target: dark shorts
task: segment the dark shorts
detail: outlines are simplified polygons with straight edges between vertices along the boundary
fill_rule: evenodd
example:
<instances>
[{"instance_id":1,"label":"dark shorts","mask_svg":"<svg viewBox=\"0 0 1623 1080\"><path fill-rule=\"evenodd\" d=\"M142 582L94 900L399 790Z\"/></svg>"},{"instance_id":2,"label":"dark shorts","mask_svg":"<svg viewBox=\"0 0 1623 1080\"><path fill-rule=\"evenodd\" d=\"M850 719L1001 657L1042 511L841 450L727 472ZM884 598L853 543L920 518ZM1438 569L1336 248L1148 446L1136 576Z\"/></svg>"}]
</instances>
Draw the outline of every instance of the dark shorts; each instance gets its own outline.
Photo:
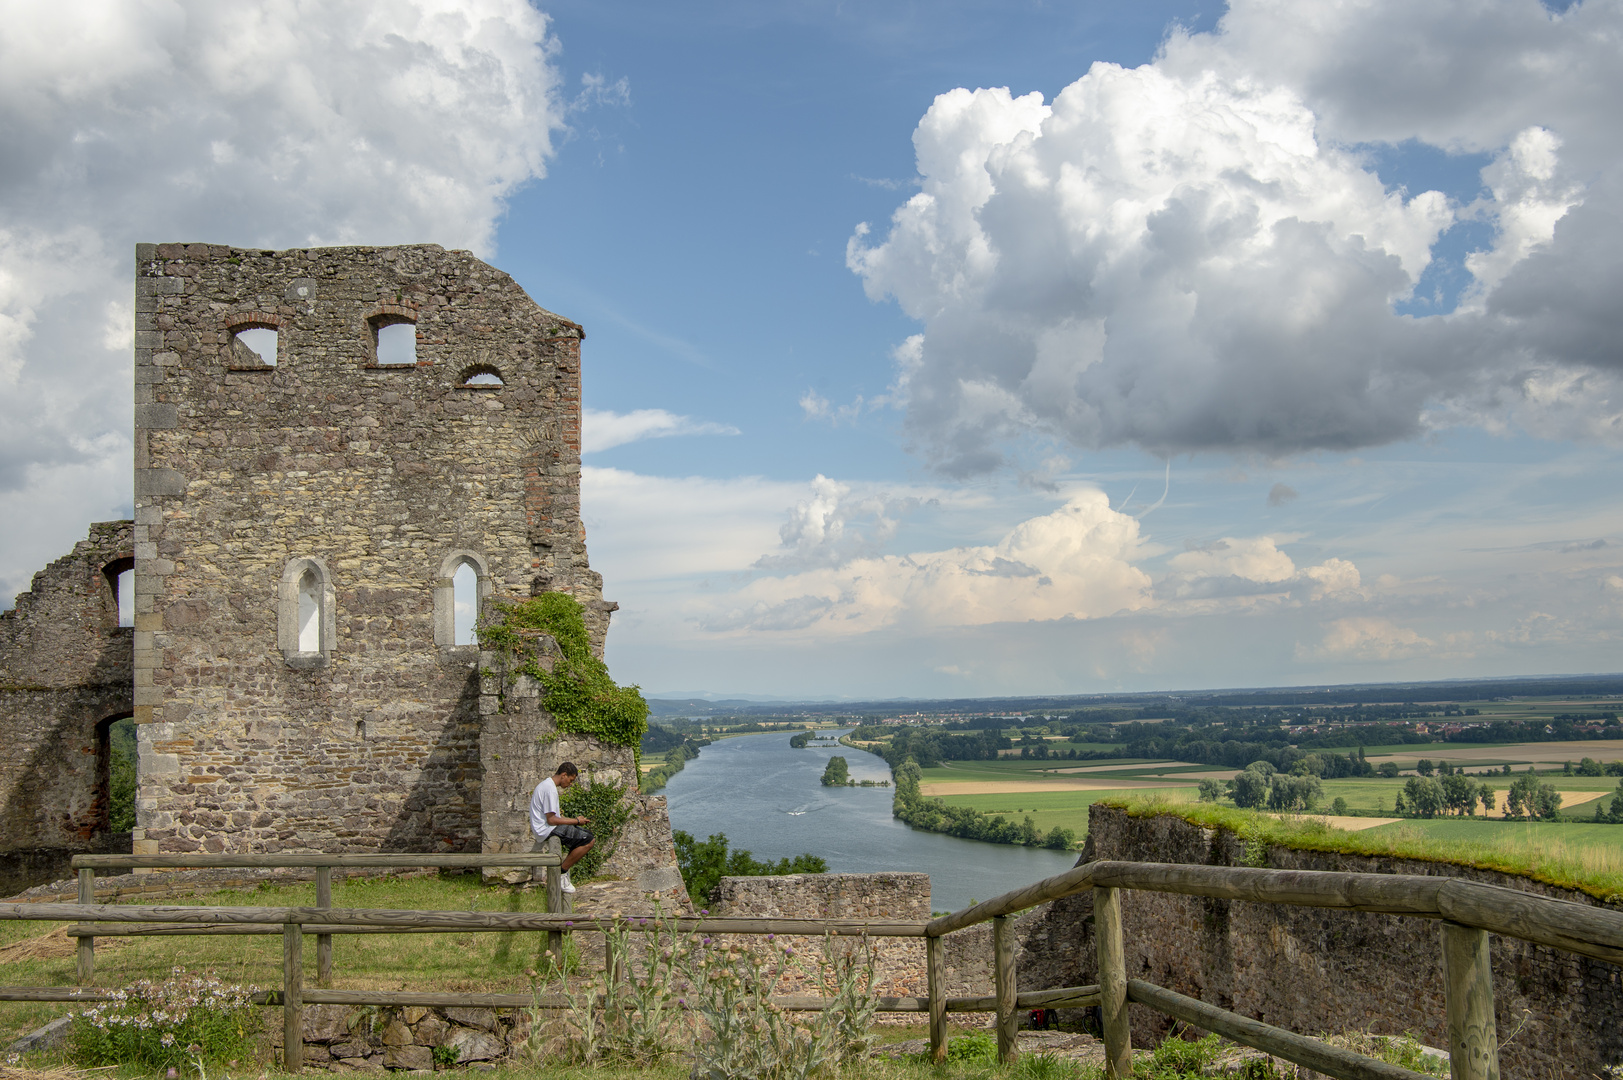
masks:
<instances>
[{"instance_id":1,"label":"dark shorts","mask_svg":"<svg viewBox=\"0 0 1623 1080\"><path fill-rule=\"evenodd\" d=\"M594 840L593 835L588 829L574 825L561 825L554 826L550 835L559 838L562 847L567 851L580 847Z\"/></svg>"}]
</instances>

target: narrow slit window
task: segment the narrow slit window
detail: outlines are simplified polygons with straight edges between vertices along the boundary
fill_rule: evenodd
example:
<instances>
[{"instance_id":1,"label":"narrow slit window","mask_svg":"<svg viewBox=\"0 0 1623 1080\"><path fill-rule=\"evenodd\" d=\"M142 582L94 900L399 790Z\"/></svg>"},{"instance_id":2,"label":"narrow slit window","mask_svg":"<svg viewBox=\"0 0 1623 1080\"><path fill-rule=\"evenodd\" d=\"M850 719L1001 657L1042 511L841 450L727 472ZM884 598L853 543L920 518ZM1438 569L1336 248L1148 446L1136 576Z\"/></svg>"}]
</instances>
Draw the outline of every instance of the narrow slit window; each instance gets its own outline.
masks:
<instances>
[{"instance_id":1,"label":"narrow slit window","mask_svg":"<svg viewBox=\"0 0 1623 1080\"><path fill-rule=\"evenodd\" d=\"M134 574L133 569L125 569L116 576L116 595L119 627L132 627L134 622L134 591L133 586Z\"/></svg>"},{"instance_id":2,"label":"narrow slit window","mask_svg":"<svg viewBox=\"0 0 1623 1080\"><path fill-rule=\"evenodd\" d=\"M376 363L381 366L416 365L416 325L408 321L376 326Z\"/></svg>"},{"instance_id":3,"label":"narrow slit window","mask_svg":"<svg viewBox=\"0 0 1623 1080\"><path fill-rule=\"evenodd\" d=\"M478 575L473 565L464 561L458 568L453 576L453 602L455 619L454 630L454 643L458 646L476 644L475 630L478 614Z\"/></svg>"},{"instance_id":4,"label":"narrow slit window","mask_svg":"<svg viewBox=\"0 0 1623 1080\"><path fill-rule=\"evenodd\" d=\"M321 585L314 571L307 570L300 579L298 590L298 651L304 653L321 653Z\"/></svg>"},{"instance_id":5,"label":"narrow slit window","mask_svg":"<svg viewBox=\"0 0 1623 1080\"><path fill-rule=\"evenodd\" d=\"M249 327L236 332L231 343L232 365L239 367L274 367L277 361L277 330L263 327Z\"/></svg>"}]
</instances>

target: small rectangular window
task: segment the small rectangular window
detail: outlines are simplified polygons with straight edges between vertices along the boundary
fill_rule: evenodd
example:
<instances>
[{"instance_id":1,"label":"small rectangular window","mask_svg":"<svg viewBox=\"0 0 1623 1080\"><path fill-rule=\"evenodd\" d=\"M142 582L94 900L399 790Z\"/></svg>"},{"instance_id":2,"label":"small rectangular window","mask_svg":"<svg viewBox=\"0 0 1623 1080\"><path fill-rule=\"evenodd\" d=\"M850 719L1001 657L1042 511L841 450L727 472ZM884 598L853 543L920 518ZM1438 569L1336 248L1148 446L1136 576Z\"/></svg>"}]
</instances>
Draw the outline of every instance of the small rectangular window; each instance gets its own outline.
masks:
<instances>
[{"instance_id":1,"label":"small rectangular window","mask_svg":"<svg viewBox=\"0 0 1623 1080\"><path fill-rule=\"evenodd\" d=\"M416 361L416 325L408 321L376 326L376 363L380 366L414 365Z\"/></svg>"},{"instance_id":2,"label":"small rectangular window","mask_svg":"<svg viewBox=\"0 0 1623 1080\"><path fill-rule=\"evenodd\" d=\"M232 365L238 367L275 366L277 361L277 330L261 327L249 327L236 332L231 343Z\"/></svg>"}]
</instances>

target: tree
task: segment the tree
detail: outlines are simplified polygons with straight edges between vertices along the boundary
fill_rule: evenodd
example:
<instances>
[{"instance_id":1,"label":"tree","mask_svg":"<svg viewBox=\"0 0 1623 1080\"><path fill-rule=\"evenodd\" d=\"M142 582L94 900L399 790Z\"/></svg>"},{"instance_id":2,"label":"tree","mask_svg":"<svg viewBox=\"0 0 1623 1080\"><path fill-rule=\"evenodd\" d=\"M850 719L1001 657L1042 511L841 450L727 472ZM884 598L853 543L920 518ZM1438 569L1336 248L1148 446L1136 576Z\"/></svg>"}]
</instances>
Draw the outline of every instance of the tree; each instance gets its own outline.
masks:
<instances>
[{"instance_id":1,"label":"tree","mask_svg":"<svg viewBox=\"0 0 1623 1080\"><path fill-rule=\"evenodd\" d=\"M1333 801L1331 805L1331 811L1334 815L1341 816L1345 816L1349 810L1345 797L1338 796Z\"/></svg>"},{"instance_id":2,"label":"tree","mask_svg":"<svg viewBox=\"0 0 1623 1080\"><path fill-rule=\"evenodd\" d=\"M1311 811L1322 796L1322 788L1317 776L1293 776L1279 775L1274 777L1268 793L1268 805L1270 809L1284 812Z\"/></svg>"},{"instance_id":3,"label":"tree","mask_svg":"<svg viewBox=\"0 0 1623 1080\"><path fill-rule=\"evenodd\" d=\"M698 905L705 904L723 876L761 876L827 872L827 862L820 857L806 853L774 863L755 860L749 850L728 851L728 841L724 834L711 834L706 841L700 842L684 831L676 830L672 835L678 866L691 898Z\"/></svg>"},{"instance_id":4,"label":"tree","mask_svg":"<svg viewBox=\"0 0 1623 1080\"><path fill-rule=\"evenodd\" d=\"M1217 802L1223 795L1223 784L1216 779L1208 778L1200 781L1198 787L1198 800L1205 802Z\"/></svg>"},{"instance_id":5,"label":"tree","mask_svg":"<svg viewBox=\"0 0 1623 1080\"><path fill-rule=\"evenodd\" d=\"M1588 757L1583 757L1579 763L1577 770L1578 776L1595 777L1606 775L1604 768L1598 760Z\"/></svg>"},{"instance_id":6,"label":"tree","mask_svg":"<svg viewBox=\"0 0 1623 1080\"><path fill-rule=\"evenodd\" d=\"M1485 782L1478 787L1478 798L1482 805L1484 817L1488 815L1496 808L1496 791Z\"/></svg>"},{"instance_id":7,"label":"tree","mask_svg":"<svg viewBox=\"0 0 1623 1080\"><path fill-rule=\"evenodd\" d=\"M1241 808L1252 808L1261 807L1268 797L1269 786L1267 777L1258 771L1248 768L1237 775L1229 784L1230 793L1236 805Z\"/></svg>"},{"instance_id":8,"label":"tree","mask_svg":"<svg viewBox=\"0 0 1623 1080\"><path fill-rule=\"evenodd\" d=\"M1325 759L1317 754L1308 754L1294 763L1289 772L1295 776L1306 776L1321 777L1325 774L1326 764Z\"/></svg>"},{"instance_id":9,"label":"tree","mask_svg":"<svg viewBox=\"0 0 1623 1080\"><path fill-rule=\"evenodd\" d=\"M1441 782L1446 807L1450 813L1462 816L1474 814L1477 795L1477 786L1462 773L1451 771L1443 777Z\"/></svg>"},{"instance_id":10,"label":"tree","mask_svg":"<svg viewBox=\"0 0 1623 1080\"><path fill-rule=\"evenodd\" d=\"M1399 766L1395 762L1387 761L1377 767L1376 772L1380 777L1391 779L1397 778L1400 774Z\"/></svg>"},{"instance_id":11,"label":"tree","mask_svg":"<svg viewBox=\"0 0 1623 1080\"><path fill-rule=\"evenodd\" d=\"M1411 813L1415 816L1432 819L1446 807L1446 801L1442 785L1434 778L1427 776L1411 777L1405 786L1404 794Z\"/></svg>"},{"instance_id":12,"label":"tree","mask_svg":"<svg viewBox=\"0 0 1623 1080\"><path fill-rule=\"evenodd\" d=\"M854 783L849 776L847 760L842 756L833 756L829 760L821 779L822 786L850 786Z\"/></svg>"},{"instance_id":13,"label":"tree","mask_svg":"<svg viewBox=\"0 0 1623 1080\"><path fill-rule=\"evenodd\" d=\"M1433 763L1430 759L1422 758L1417 762L1416 771L1420 777L1430 777L1434 774L1435 768Z\"/></svg>"}]
</instances>

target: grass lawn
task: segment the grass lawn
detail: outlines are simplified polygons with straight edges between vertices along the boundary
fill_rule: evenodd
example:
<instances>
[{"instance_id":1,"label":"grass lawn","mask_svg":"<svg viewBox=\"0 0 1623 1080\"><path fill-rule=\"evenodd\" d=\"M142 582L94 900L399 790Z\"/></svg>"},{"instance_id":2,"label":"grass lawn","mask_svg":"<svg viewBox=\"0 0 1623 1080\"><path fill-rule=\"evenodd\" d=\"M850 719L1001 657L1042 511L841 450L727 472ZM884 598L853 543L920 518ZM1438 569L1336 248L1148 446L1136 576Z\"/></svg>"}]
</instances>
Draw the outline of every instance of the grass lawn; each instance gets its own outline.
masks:
<instances>
[{"instance_id":1,"label":"grass lawn","mask_svg":"<svg viewBox=\"0 0 1623 1080\"><path fill-rule=\"evenodd\" d=\"M351 989L522 992L530 988L523 969L534 966L545 937L539 933L453 933L397 935L334 935L333 942L334 988ZM176 965L192 970L211 969L229 981L269 990L281 986L282 948L280 935L222 936L103 938L96 941L96 984L119 987L139 978L164 977ZM544 893L481 885L477 874L437 877L374 878L333 884L333 903L341 907L441 910L542 911ZM0 958L6 986L73 986L76 974L75 940L59 933L66 924L25 921L0 921ZM151 903L211 906L297 906L315 904L314 883L227 891L178 900L166 898ZM72 1009L66 1004L0 1002L0 1046ZM314 938L307 937L304 952L307 985L314 985L316 954Z\"/></svg>"},{"instance_id":2,"label":"grass lawn","mask_svg":"<svg viewBox=\"0 0 1623 1080\"><path fill-rule=\"evenodd\" d=\"M1473 818L1440 818L1436 819L1412 819L1368 831L1374 835L1407 828L1441 840L1479 844L1483 843L1513 847L1562 843L1575 850L1609 849L1623 859L1623 826L1557 822L1534 822Z\"/></svg>"},{"instance_id":3,"label":"grass lawn","mask_svg":"<svg viewBox=\"0 0 1623 1080\"><path fill-rule=\"evenodd\" d=\"M1030 815L1039 829L1045 833L1057 826L1074 830L1079 840L1087 834L1089 806L1100 799L1120 800L1125 797L1153 794L1171 801L1193 801L1196 789L1189 787L1179 788L1140 788L1124 790L1035 791L1018 793L946 796L941 801L950 805L963 806L993 814L1001 814L1016 822Z\"/></svg>"}]
</instances>

